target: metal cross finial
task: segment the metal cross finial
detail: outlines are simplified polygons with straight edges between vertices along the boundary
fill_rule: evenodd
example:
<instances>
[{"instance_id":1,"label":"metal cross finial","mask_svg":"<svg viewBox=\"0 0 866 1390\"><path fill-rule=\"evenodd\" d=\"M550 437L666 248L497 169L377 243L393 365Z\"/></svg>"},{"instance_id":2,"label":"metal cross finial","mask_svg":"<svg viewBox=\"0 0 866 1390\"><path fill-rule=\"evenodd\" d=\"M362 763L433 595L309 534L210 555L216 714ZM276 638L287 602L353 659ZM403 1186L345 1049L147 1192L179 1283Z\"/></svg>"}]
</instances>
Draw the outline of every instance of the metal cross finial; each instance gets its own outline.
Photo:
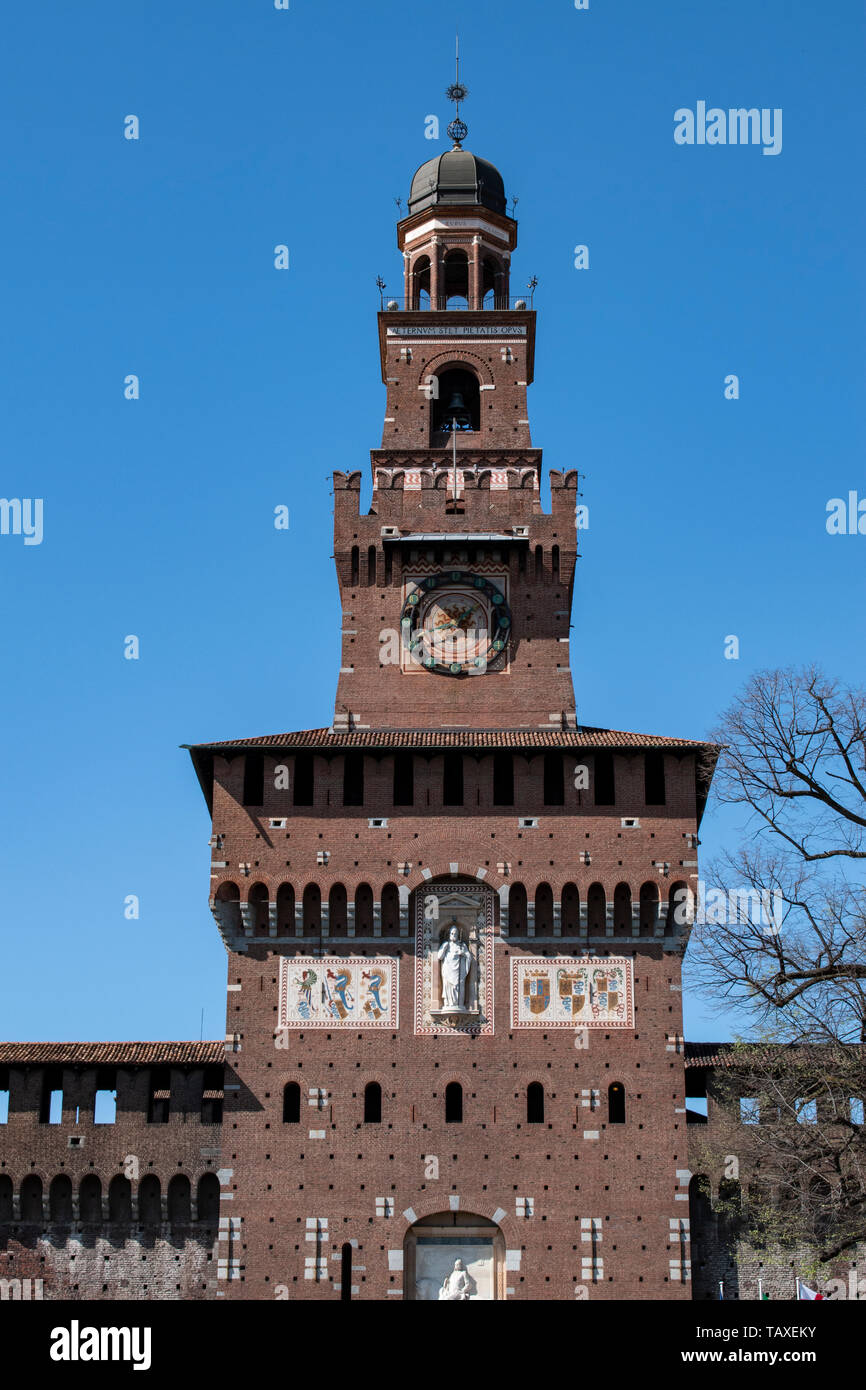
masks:
<instances>
[{"instance_id":1,"label":"metal cross finial","mask_svg":"<svg viewBox=\"0 0 866 1390\"><path fill-rule=\"evenodd\" d=\"M455 82L446 89L446 96L455 103L455 118L447 128L447 132L454 142L453 148L462 149L462 142L468 133L468 128L460 118L459 108L461 102L465 100L468 95L468 90L464 84L460 82L459 71L459 34L457 34L455 56L456 61Z\"/></svg>"}]
</instances>

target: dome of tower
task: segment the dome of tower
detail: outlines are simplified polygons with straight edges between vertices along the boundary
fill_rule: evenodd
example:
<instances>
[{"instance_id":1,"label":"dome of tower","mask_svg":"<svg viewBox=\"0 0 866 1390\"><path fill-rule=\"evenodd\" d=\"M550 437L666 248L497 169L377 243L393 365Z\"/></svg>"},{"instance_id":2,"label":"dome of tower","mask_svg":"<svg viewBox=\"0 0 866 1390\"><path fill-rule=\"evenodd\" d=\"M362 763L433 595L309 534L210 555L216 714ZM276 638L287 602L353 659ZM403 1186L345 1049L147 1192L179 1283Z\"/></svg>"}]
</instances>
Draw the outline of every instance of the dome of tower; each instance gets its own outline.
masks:
<instances>
[{"instance_id":1,"label":"dome of tower","mask_svg":"<svg viewBox=\"0 0 866 1390\"><path fill-rule=\"evenodd\" d=\"M416 172L413 178L408 203L408 210L410 215L431 207L449 205L481 205L503 215L507 212L503 177L492 164L461 148L454 148L424 163Z\"/></svg>"}]
</instances>

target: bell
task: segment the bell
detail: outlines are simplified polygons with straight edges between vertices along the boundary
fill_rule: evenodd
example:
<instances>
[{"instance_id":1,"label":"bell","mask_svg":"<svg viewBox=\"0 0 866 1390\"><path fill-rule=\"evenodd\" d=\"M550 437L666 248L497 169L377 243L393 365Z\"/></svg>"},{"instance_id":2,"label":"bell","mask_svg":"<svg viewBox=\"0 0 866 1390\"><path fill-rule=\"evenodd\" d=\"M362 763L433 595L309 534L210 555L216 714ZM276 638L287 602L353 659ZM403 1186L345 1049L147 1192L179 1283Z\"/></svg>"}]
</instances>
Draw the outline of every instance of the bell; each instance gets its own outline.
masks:
<instances>
[{"instance_id":1,"label":"bell","mask_svg":"<svg viewBox=\"0 0 866 1390\"><path fill-rule=\"evenodd\" d=\"M457 431L472 431L471 415L465 404L462 394L455 390L452 394L451 400L442 413L441 422L441 427L444 432Z\"/></svg>"}]
</instances>

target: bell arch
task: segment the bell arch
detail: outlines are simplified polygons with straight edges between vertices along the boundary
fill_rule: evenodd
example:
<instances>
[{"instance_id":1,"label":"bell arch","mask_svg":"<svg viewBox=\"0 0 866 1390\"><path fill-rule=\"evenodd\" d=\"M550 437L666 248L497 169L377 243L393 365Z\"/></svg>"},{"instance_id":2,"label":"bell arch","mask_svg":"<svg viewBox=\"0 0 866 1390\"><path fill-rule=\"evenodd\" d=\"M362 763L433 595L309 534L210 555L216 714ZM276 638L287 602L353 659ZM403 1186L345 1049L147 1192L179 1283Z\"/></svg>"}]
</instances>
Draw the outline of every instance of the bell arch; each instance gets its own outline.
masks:
<instances>
[{"instance_id":1,"label":"bell arch","mask_svg":"<svg viewBox=\"0 0 866 1390\"><path fill-rule=\"evenodd\" d=\"M480 428L480 380L472 368L462 364L454 364L435 373L436 388L431 397L431 434L434 442L437 436L449 435L453 432L462 433L478 432Z\"/></svg>"}]
</instances>

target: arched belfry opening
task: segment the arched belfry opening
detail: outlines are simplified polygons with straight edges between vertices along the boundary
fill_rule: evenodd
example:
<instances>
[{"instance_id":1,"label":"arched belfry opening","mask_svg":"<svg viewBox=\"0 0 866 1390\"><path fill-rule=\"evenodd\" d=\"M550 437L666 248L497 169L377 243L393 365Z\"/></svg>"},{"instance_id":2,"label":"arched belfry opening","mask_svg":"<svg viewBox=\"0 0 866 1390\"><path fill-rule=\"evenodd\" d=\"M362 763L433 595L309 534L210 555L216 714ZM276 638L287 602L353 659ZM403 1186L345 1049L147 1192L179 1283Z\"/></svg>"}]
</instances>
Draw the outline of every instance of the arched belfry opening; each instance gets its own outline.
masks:
<instances>
[{"instance_id":1,"label":"arched belfry opening","mask_svg":"<svg viewBox=\"0 0 866 1390\"><path fill-rule=\"evenodd\" d=\"M425 254L419 257L412 267L410 284L409 307L414 310L430 310L431 270L431 263L430 256Z\"/></svg>"},{"instance_id":2,"label":"arched belfry opening","mask_svg":"<svg viewBox=\"0 0 866 1390\"><path fill-rule=\"evenodd\" d=\"M411 1301L489 1301L505 1299L505 1239L496 1222L478 1215L457 1210L432 1214L417 1221L408 1230L404 1242L404 1299Z\"/></svg>"},{"instance_id":3,"label":"arched belfry opening","mask_svg":"<svg viewBox=\"0 0 866 1390\"><path fill-rule=\"evenodd\" d=\"M468 309L470 304L469 257L463 248L453 248L446 252L444 258L444 289L445 307L449 309Z\"/></svg>"},{"instance_id":4,"label":"arched belfry opening","mask_svg":"<svg viewBox=\"0 0 866 1390\"><path fill-rule=\"evenodd\" d=\"M453 432L464 433L480 431L480 386L477 376L467 368L454 366L443 371L436 376L437 389L431 400L431 414L432 444L441 443Z\"/></svg>"},{"instance_id":5,"label":"arched belfry opening","mask_svg":"<svg viewBox=\"0 0 866 1390\"><path fill-rule=\"evenodd\" d=\"M490 254L484 254L481 264L481 299L483 309L507 309L509 305L508 297L509 293L508 272L499 258Z\"/></svg>"}]
</instances>

